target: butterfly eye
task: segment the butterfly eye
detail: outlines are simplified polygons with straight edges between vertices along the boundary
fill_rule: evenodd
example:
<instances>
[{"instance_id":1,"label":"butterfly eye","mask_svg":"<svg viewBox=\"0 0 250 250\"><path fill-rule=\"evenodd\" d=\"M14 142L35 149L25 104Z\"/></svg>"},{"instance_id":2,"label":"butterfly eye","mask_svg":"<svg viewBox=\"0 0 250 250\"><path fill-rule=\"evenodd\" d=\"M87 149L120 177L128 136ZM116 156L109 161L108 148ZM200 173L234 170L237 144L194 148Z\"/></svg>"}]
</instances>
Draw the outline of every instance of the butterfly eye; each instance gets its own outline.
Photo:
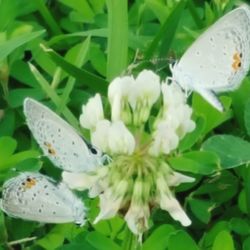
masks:
<instances>
[{"instance_id":1,"label":"butterfly eye","mask_svg":"<svg viewBox=\"0 0 250 250\"><path fill-rule=\"evenodd\" d=\"M92 154L96 155L98 153L96 149L93 147L91 147L90 150Z\"/></svg>"}]
</instances>

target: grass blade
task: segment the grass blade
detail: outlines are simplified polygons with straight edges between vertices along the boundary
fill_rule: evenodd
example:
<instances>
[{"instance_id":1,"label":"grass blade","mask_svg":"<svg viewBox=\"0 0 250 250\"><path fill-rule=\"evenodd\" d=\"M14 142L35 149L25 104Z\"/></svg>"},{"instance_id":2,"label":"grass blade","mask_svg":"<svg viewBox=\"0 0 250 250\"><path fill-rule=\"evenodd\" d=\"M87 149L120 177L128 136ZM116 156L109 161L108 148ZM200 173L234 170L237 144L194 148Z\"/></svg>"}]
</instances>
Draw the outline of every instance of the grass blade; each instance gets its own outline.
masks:
<instances>
[{"instance_id":1,"label":"grass blade","mask_svg":"<svg viewBox=\"0 0 250 250\"><path fill-rule=\"evenodd\" d=\"M55 104L57 107L58 108L60 106L61 100L60 98L55 91L50 85L47 81L40 73L35 67L35 66L30 63L29 62L29 66L31 70L31 71L36 79L37 80L44 91L51 99ZM78 121L72 113L66 106L62 111L62 113L66 119L75 129L79 130L79 125Z\"/></svg>"},{"instance_id":2,"label":"grass blade","mask_svg":"<svg viewBox=\"0 0 250 250\"><path fill-rule=\"evenodd\" d=\"M2 61L4 59L11 53L16 49L26 43L29 42L45 33L45 30L41 30L39 31L33 32L25 34L19 36L6 41L0 44L0 61Z\"/></svg>"},{"instance_id":3,"label":"grass blade","mask_svg":"<svg viewBox=\"0 0 250 250\"><path fill-rule=\"evenodd\" d=\"M180 1L170 15L169 15L161 28L150 45L145 54L145 59L149 59L152 58L157 48L159 43L161 44L160 47L159 53L161 57L167 54L174 38L175 33L177 29L183 10L186 4L186 1Z\"/></svg>"},{"instance_id":4,"label":"grass blade","mask_svg":"<svg viewBox=\"0 0 250 250\"><path fill-rule=\"evenodd\" d=\"M35 0L34 2L37 6L38 10L42 16L44 20L48 25L51 31L55 34L61 34L62 32L60 28L55 20L46 6L44 0Z\"/></svg>"},{"instance_id":5,"label":"grass blade","mask_svg":"<svg viewBox=\"0 0 250 250\"><path fill-rule=\"evenodd\" d=\"M102 93L102 94L106 92L107 88L107 83L104 79L97 76L85 70L79 68L68 62L54 51L52 49L48 49L43 45L41 45L41 46L45 52L49 55L52 60L66 72L71 75L77 80L78 79L93 90Z\"/></svg>"},{"instance_id":6,"label":"grass blade","mask_svg":"<svg viewBox=\"0 0 250 250\"><path fill-rule=\"evenodd\" d=\"M128 7L128 0L107 0L108 14L108 51L107 56L108 54L107 63L107 79L110 80L122 73L127 66L128 42L128 15L127 11Z\"/></svg>"}]
</instances>

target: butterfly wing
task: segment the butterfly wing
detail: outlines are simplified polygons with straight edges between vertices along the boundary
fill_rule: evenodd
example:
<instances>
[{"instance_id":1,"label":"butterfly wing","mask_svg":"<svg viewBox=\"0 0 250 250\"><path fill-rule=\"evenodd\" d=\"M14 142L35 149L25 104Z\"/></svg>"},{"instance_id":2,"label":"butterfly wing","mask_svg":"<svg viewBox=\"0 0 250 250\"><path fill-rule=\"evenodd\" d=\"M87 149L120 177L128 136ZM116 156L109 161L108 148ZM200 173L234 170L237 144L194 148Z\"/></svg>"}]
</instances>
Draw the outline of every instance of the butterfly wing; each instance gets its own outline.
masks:
<instances>
[{"instance_id":1,"label":"butterfly wing","mask_svg":"<svg viewBox=\"0 0 250 250\"><path fill-rule=\"evenodd\" d=\"M10 216L38 222L49 223L63 223L74 222L78 224L84 224L85 208L82 202L63 184L56 185L56 184L52 179L38 173L25 172L20 174L20 175L9 180L4 184L1 205L2 210Z\"/></svg>"},{"instance_id":2,"label":"butterfly wing","mask_svg":"<svg viewBox=\"0 0 250 250\"><path fill-rule=\"evenodd\" d=\"M30 98L26 98L24 102L24 113L26 117L27 123L34 137L43 151L43 152L57 167L70 172L86 172L94 170L103 163L103 157L102 153L84 140L72 127L56 114L40 103Z\"/></svg>"},{"instance_id":3,"label":"butterfly wing","mask_svg":"<svg viewBox=\"0 0 250 250\"><path fill-rule=\"evenodd\" d=\"M184 54L173 70L173 77L185 90L193 90L205 93L205 90L217 92L233 90L233 89L237 88L247 73L250 65L250 9L246 6L241 6L222 17L197 39ZM214 102L214 106L216 106L215 99L211 98L207 101ZM209 93L207 96L212 97ZM208 98L203 95L206 99Z\"/></svg>"}]
</instances>

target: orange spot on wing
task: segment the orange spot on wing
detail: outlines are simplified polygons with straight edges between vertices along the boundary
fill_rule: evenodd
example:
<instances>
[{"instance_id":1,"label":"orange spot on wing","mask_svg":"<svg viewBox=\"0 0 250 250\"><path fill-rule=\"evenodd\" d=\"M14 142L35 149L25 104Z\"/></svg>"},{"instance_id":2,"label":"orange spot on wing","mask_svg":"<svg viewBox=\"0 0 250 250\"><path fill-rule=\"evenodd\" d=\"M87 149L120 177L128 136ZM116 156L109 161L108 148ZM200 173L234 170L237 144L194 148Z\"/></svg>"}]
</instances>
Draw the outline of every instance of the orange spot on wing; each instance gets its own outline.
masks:
<instances>
[{"instance_id":1,"label":"orange spot on wing","mask_svg":"<svg viewBox=\"0 0 250 250\"><path fill-rule=\"evenodd\" d=\"M53 148L51 143L45 142L44 141L44 145L48 148L48 153L51 155L55 156L56 154L56 152L54 148Z\"/></svg>"},{"instance_id":2,"label":"orange spot on wing","mask_svg":"<svg viewBox=\"0 0 250 250\"><path fill-rule=\"evenodd\" d=\"M233 60L232 67L234 71L237 71L241 66L241 54L239 52L235 52L233 56Z\"/></svg>"},{"instance_id":3,"label":"orange spot on wing","mask_svg":"<svg viewBox=\"0 0 250 250\"><path fill-rule=\"evenodd\" d=\"M25 189L29 189L36 185L36 180L28 177L24 183L24 187Z\"/></svg>"}]
</instances>

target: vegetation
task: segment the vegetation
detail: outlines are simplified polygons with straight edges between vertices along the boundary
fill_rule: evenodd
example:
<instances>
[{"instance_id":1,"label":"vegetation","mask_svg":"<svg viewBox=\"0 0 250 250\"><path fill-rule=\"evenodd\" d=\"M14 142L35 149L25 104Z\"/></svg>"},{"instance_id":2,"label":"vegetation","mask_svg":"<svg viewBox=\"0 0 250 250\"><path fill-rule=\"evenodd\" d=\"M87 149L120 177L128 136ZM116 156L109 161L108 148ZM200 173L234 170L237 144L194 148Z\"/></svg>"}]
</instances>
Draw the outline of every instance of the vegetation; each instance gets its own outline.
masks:
<instances>
[{"instance_id":1,"label":"vegetation","mask_svg":"<svg viewBox=\"0 0 250 250\"><path fill-rule=\"evenodd\" d=\"M44 103L60 115L86 138L90 139L89 132L79 127L79 118L83 104L97 92L101 94L105 110L109 111L107 92L109 82L116 77L133 72L136 76L143 68L151 69L163 78L170 75L169 64L177 60L197 37L201 33L222 15L234 8L244 1L222 0L205 1L185 0L137 0L133 1L119 0L60 0L56 1L30 0L0 0L0 186L17 172L30 171L39 171L57 180L61 180L61 172L45 157L40 157L42 154L26 125L22 107L24 98L29 96ZM94 224L92 223L99 211L98 205L99 199L89 199L86 193L78 193L88 208L88 221L84 227L79 227L73 224L41 224L8 217L0 211L0 249L58 249L62 250L93 249L103 250L107 249L180 250L233 250L250 250L250 170L248 166L250 159L250 78L246 77L238 90L220 95L220 99L225 107L225 112L218 112L197 94L193 93L188 100L193 110L193 119L196 124L195 130L184 137L176 153L169 156L168 161L173 169L195 178L195 182L180 185L175 190L176 196L192 221L192 226L183 227L171 218L168 213L159 209L153 210L150 219L150 229L143 236L142 244L131 234L121 216Z\"/></svg>"}]
</instances>

